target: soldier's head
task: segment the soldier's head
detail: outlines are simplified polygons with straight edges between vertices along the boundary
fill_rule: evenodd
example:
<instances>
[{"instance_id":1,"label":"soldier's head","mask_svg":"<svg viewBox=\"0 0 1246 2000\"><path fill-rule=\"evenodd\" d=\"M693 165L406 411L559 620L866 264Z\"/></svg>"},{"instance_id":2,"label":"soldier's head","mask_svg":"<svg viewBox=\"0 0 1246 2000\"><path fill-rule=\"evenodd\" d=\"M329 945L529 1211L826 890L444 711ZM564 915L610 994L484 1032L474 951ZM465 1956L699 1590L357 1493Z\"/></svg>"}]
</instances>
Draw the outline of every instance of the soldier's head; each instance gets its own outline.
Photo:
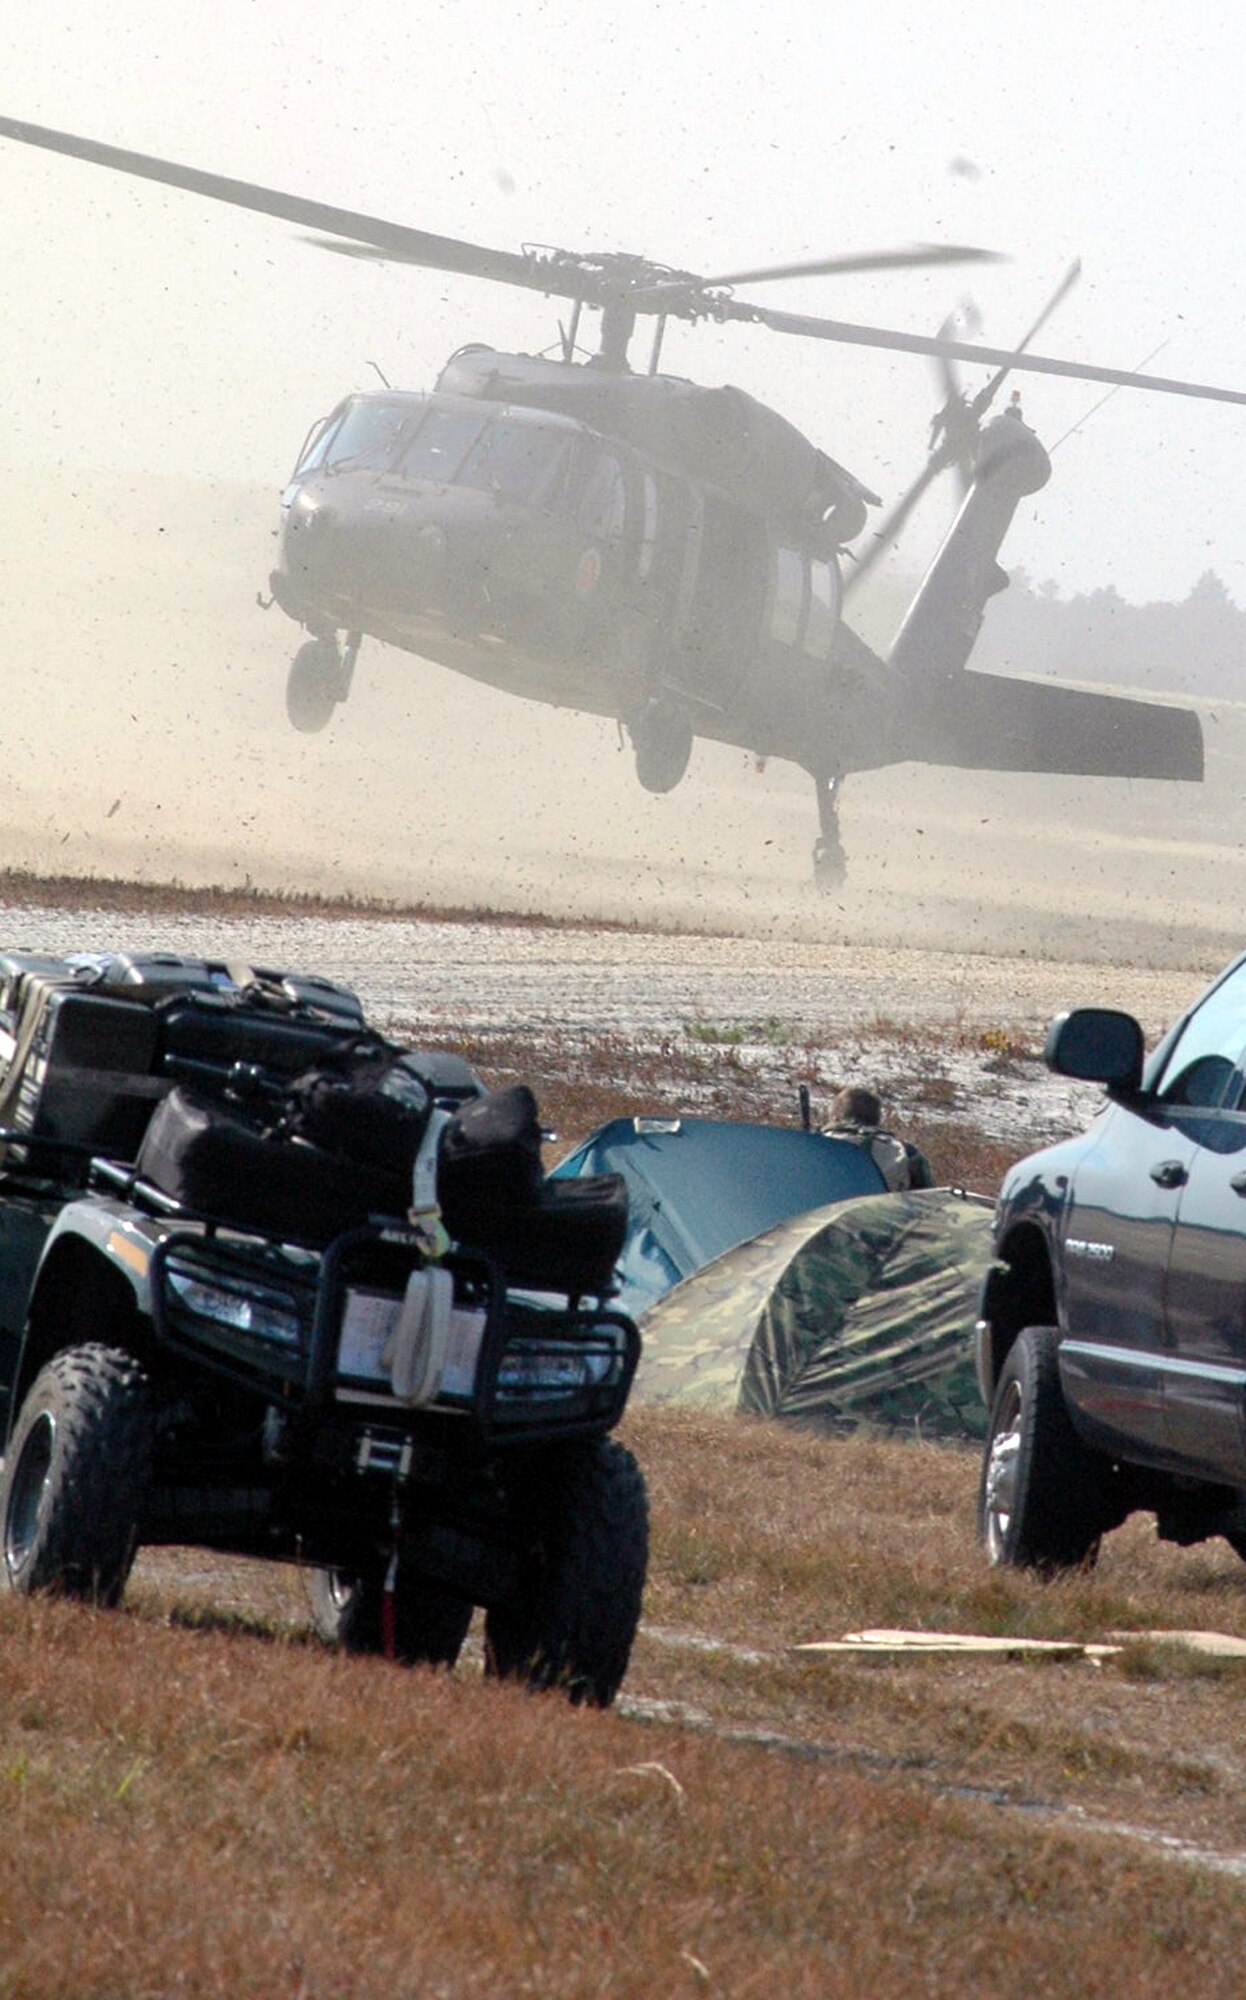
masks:
<instances>
[{"instance_id":1,"label":"soldier's head","mask_svg":"<svg viewBox=\"0 0 1246 2000\"><path fill-rule=\"evenodd\" d=\"M873 1092L858 1085L842 1088L835 1096L829 1107L831 1123L842 1125L854 1125L869 1128L878 1128L882 1126L883 1109L880 1098Z\"/></svg>"}]
</instances>

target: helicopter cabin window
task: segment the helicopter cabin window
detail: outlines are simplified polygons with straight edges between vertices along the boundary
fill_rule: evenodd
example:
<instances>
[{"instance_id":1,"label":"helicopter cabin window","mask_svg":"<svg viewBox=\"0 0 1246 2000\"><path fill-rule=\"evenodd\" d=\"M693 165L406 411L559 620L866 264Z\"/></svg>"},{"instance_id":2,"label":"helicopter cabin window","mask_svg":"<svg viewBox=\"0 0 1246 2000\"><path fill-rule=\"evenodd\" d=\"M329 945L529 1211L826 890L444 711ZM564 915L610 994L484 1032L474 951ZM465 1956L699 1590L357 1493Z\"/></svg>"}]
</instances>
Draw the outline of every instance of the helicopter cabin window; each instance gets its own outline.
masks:
<instances>
[{"instance_id":1,"label":"helicopter cabin window","mask_svg":"<svg viewBox=\"0 0 1246 2000\"><path fill-rule=\"evenodd\" d=\"M448 484L453 480L479 436L485 420L483 414L433 407L429 411L406 452L399 468L403 479Z\"/></svg>"},{"instance_id":2,"label":"helicopter cabin window","mask_svg":"<svg viewBox=\"0 0 1246 2000\"><path fill-rule=\"evenodd\" d=\"M827 659L831 651L840 608L840 582L838 571L825 561L813 558L809 564L810 598L804 641L804 653L815 659Z\"/></svg>"},{"instance_id":3,"label":"helicopter cabin window","mask_svg":"<svg viewBox=\"0 0 1246 2000\"><path fill-rule=\"evenodd\" d=\"M658 529L658 492L656 478L646 471L643 475L642 490L643 512L640 549L638 560L638 575L642 581L648 581L653 569Z\"/></svg>"},{"instance_id":4,"label":"helicopter cabin window","mask_svg":"<svg viewBox=\"0 0 1246 2000\"><path fill-rule=\"evenodd\" d=\"M455 484L494 492L500 498L526 501L534 505L548 505L557 494L564 479L569 453L567 433L542 428L539 424L523 424L501 421L492 423L473 444L457 474Z\"/></svg>"},{"instance_id":5,"label":"helicopter cabin window","mask_svg":"<svg viewBox=\"0 0 1246 2000\"><path fill-rule=\"evenodd\" d=\"M798 641L805 602L806 560L796 551L781 547L775 550L775 573L770 625L772 639L779 645L794 646Z\"/></svg>"},{"instance_id":6,"label":"helicopter cabin window","mask_svg":"<svg viewBox=\"0 0 1246 2000\"><path fill-rule=\"evenodd\" d=\"M618 540L624 533L626 502L623 474L619 462L612 454L602 453L591 466L580 503L580 524L586 534L599 539Z\"/></svg>"},{"instance_id":7,"label":"helicopter cabin window","mask_svg":"<svg viewBox=\"0 0 1246 2000\"><path fill-rule=\"evenodd\" d=\"M411 414L410 405L375 402L357 402L349 407L327 445L324 455L325 468L337 471L373 469L383 469L391 462L398 439Z\"/></svg>"}]
</instances>

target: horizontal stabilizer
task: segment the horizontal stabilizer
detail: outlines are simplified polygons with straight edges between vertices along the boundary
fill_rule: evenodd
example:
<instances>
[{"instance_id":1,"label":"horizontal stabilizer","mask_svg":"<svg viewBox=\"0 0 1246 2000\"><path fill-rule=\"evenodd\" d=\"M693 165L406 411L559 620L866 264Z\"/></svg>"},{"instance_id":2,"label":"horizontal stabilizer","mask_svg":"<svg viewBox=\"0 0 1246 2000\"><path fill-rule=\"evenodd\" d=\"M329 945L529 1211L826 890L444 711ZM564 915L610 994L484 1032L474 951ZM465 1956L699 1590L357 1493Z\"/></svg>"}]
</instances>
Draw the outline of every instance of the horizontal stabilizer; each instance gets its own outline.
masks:
<instances>
[{"instance_id":1,"label":"horizontal stabilizer","mask_svg":"<svg viewBox=\"0 0 1246 2000\"><path fill-rule=\"evenodd\" d=\"M1056 684L966 670L943 684L939 699L917 724L913 754L918 761L971 769L1200 781L1205 773L1201 721L1192 710L1113 694L1089 692Z\"/></svg>"}]
</instances>

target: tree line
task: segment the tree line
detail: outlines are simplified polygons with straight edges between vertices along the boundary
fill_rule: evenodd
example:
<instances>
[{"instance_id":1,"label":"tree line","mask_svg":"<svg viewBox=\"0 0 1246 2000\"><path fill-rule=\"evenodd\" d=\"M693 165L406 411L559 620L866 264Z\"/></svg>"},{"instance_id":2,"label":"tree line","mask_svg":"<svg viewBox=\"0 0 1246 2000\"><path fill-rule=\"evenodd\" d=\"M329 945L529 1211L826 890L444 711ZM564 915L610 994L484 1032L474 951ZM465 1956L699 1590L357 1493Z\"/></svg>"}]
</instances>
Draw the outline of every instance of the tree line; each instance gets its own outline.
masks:
<instances>
[{"instance_id":1,"label":"tree line","mask_svg":"<svg viewBox=\"0 0 1246 2000\"><path fill-rule=\"evenodd\" d=\"M980 646L972 664L1029 676L1055 676L1080 682L1126 684L1141 690L1246 700L1246 609L1237 606L1215 571L1205 571L1182 601L1131 605L1111 586L1065 599L1054 582L1036 583L1023 568L1013 570L1010 587L988 605Z\"/></svg>"}]
</instances>

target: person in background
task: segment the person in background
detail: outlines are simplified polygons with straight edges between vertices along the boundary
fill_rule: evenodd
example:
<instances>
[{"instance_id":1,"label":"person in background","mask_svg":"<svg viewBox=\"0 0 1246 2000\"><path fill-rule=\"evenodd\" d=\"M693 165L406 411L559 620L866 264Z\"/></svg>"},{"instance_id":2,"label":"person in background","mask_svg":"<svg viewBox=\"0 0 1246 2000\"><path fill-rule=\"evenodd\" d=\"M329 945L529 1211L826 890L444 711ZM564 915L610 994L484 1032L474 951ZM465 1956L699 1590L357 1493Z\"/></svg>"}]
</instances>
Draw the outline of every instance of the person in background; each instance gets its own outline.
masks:
<instances>
[{"instance_id":1,"label":"person in background","mask_svg":"<svg viewBox=\"0 0 1246 2000\"><path fill-rule=\"evenodd\" d=\"M929 1161L919 1148L883 1128L883 1103L874 1091L858 1086L848 1086L838 1092L829 1106L830 1122L824 1129L828 1135L851 1140L867 1149L891 1191L932 1188L934 1181Z\"/></svg>"}]
</instances>

